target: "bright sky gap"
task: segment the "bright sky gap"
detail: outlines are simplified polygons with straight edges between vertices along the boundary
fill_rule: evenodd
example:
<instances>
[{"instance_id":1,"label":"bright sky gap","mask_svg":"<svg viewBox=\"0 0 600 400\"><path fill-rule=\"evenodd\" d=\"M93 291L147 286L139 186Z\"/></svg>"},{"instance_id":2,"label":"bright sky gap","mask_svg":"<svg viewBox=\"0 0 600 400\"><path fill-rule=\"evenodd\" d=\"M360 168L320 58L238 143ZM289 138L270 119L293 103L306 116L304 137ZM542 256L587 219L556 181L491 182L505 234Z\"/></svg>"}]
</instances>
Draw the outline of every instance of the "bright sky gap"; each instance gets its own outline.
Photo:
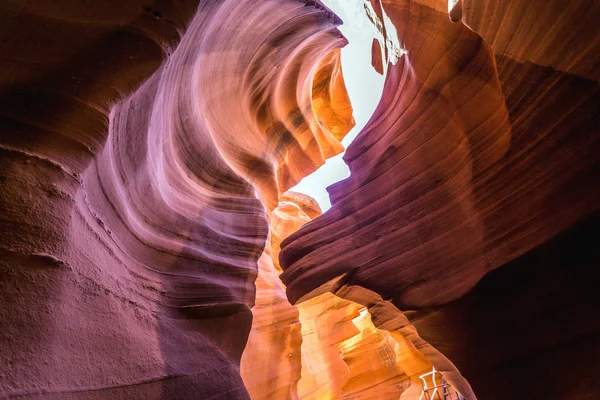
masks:
<instances>
[{"instance_id":1,"label":"bright sky gap","mask_svg":"<svg viewBox=\"0 0 600 400\"><path fill-rule=\"evenodd\" d=\"M337 14L345 22L339 29L350 42L341 52L342 68L347 89L354 112L354 117L356 125L345 137L341 143L346 149L366 124L375 110L381 98L385 76L378 73L371 64L372 59L371 54L373 39L378 39L380 44L384 43L382 35L368 18L366 8L371 8L370 3L360 0L323 0L324 4ZM348 168L342 159L344 152L332 158L328 159L324 165L312 174L306 177L291 190L309 195L316 200L324 212L331 207L330 200L326 188L331 185L348 177L350 173ZM385 14L384 16L385 24L391 38L396 39L395 29ZM390 42L388 46L396 49L397 56L401 56L403 52L399 44ZM387 64L384 60L384 68L387 69Z\"/></svg>"}]
</instances>

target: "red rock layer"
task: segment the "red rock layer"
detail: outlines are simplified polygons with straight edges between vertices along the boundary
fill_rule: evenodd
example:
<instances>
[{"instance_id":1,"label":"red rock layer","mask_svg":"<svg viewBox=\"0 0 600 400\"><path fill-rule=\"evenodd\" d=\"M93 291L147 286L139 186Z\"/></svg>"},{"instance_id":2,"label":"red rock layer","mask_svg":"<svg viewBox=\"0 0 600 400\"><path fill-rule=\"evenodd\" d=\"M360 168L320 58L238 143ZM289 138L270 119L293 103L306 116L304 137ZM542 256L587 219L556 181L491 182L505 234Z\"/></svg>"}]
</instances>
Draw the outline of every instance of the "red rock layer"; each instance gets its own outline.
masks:
<instances>
[{"instance_id":1,"label":"red rock layer","mask_svg":"<svg viewBox=\"0 0 600 400\"><path fill-rule=\"evenodd\" d=\"M600 366L596 357L600 330L596 321L579 315L600 303L589 282L598 282L598 271L590 266L598 257L591 244L560 239L553 252L549 240L597 212L600 201L600 101L597 78L598 26L593 22L600 11L595 3L463 1L462 11L465 24L449 22L445 1L381 1L408 53L389 69L382 102L367 126L344 155L352 173L349 179L330 187L333 208L283 242L280 259L288 295L294 303L327 291L369 306L376 325L392 331L411 326L398 315L403 310L422 338L431 345L423 352L468 398L499 399L522 394L551 399L596 398L600 389L586 377ZM570 237L584 237L589 228L575 228ZM582 279L565 277L573 267ZM493 297L484 293L493 286Z\"/></svg>"},{"instance_id":2,"label":"red rock layer","mask_svg":"<svg viewBox=\"0 0 600 400\"><path fill-rule=\"evenodd\" d=\"M342 149L338 140L352 124L350 107L340 90L343 85L338 56L330 54L346 42L335 27L340 21L320 3L274 0L259 2L234 0L217 2L159 2L151 7L136 1L122 5L55 2L34 7L10 2L1 5L3 31L0 51L3 55L2 134L0 138L0 202L2 219L0 249L0 397L171 399L233 399L249 397L239 374L239 362L251 325L258 262L268 231L265 209L275 209L280 193ZM331 103L322 119L312 106L314 85ZM328 72L313 79L325 64Z\"/></svg>"},{"instance_id":3,"label":"red rock layer","mask_svg":"<svg viewBox=\"0 0 600 400\"><path fill-rule=\"evenodd\" d=\"M381 20L381 6L392 19L408 54L389 69L384 98L373 118L346 155L353 176L331 189L334 207L284 242L281 258L291 300L314 298L297 312L285 302L277 276L277 256L284 233L272 231L269 250L262 257L269 221L284 191L342 149L338 141L353 124L336 51L346 42L333 26L341 21L317 1L263 0L120 2L71 2L67 0L37 3L5 2L0 5L1 100L0 177L0 397L62 399L227 399L248 398L238 367L250 328L256 276L261 273L251 348L271 352L268 359L248 351L249 375L243 377L252 394L369 398L391 396L415 394L415 377L432 361L469 399L519 397L555 399L596 399L600 390L593 378L599 369L598 283L597 218L599 199L599 6L594 2L464 0L450 23L445 0L370 0ZM374 329L361 307L348 300L368 305L373 323L390 334ZM310 216L314 209L287 205L299 216ZM281 354L289 355L281 369ZM298 331L307 339L300 346Z\"/></svg>"}]
</instances>

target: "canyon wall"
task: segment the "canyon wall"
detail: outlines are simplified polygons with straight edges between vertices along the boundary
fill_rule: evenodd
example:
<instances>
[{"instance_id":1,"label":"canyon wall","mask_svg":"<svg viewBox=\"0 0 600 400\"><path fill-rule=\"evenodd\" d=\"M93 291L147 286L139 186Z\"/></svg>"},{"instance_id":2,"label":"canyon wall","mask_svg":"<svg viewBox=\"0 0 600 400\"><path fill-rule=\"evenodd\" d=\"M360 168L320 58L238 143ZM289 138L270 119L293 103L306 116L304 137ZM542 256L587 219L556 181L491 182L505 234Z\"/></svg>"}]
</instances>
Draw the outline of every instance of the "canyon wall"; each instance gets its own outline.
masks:
<instances>
[{"instance_id":1,"label":"canyon wall","mask_svg":"<svg viewBox=\"0 0 600 400\"><path fill-rule=\"evenodd\" d=\"M600 95L598 89L598 26L593 22L600 10L593 2L523 2L462 1L462 23L450 23L445 1L382 1L382 6L393 22L407 54L388 71L383 98L374 115L343 157L352 171L350 178L328 188L334 205L323 216L311 222L283 242L280 259L284 272L281 276L291 302L302 301L327 291L368 306L377 326L394 331L413 326L432 349L423 351L467 398L496 399L508 398L587 399L598 398L600 387L590 378L600 366L600 324L592 315L598 304L598 252L590 239L599 236L596 227L600 196L600 126Z\"/></svg>"},{"instance_id":2,"label":"canyon wall","mask_svg":"<svg viewBox=\"0 0 600 400\"><path fill-rule=\"evenodd\" d=\"M0 316L0 398L67 398L222 399L249 398L239 374L239 363L251 326L258 263L268 234L267 211L277 207L279 194L323 163L326 158L343 151L339 141L354 124L339 65L339 48L347 43L335 26L342 21L320 4L279 0L256 2L253 1L157 2L153 6L133 1L121 6L103 1L88 5L65 1L35 6L12 1L2 5L3 25L13 33L2 40L3 68L2 125L0 171L2 216Z\"/></svg>"},{"instance_id":3,"label":"canyon wall","mask_svg":"<svg viewBox=\"0 0 600 400\"><path fill-rule=\"evenodd\" d=\"M32 3L10 0L0 4L1 103L0 126L0 398L89 399L206 399L289 398L416 399L421 391L418 376L435 365L468 400L516 398L597 399L600 391L594 375L600 368L599 272L600 134L600 6L595 2L462 0L449 16L446 0L370 0L372 21L387 40L394 34L407 52L396 60L387 46L374 45L373 66L387 74L383 97L373 117L344 155L352 176L329 189L334 206L323 215L311 199L286 191L343 149L339 141L355 125L340 65L340 50L347 42L336 28L342 21L318 0L171 0L108 2L67 0ZM397 29L386 29L384 10Z\"/></svg>"}]
</instances>

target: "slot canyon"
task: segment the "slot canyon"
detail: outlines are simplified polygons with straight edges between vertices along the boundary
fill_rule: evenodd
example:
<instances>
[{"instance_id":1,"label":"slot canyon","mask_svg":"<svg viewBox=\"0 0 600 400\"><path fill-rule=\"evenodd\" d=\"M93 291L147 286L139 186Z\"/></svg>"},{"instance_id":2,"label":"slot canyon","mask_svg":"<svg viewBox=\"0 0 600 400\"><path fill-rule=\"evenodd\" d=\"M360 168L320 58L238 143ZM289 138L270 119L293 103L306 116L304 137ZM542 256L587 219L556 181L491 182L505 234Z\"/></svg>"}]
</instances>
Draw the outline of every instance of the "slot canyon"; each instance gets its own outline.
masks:
<instances>
[{"instance_id":1,"label":"slot canyon","mask_svg":"<svg viewBox=\"0 0 600 400\"><path fill-rule=\"evenodd\" d=\"M0 399L381 400L600 400L600 2L591 0L5 0L0 5ZM351 73L343 52L353 43L341 32L349 22L333 9L352 2L375 36L363 59L383 83L380 98L362 124L349 88L371 85ZM349 176L328 186L329 208L295 187L336 156L349 170ZM444 391L428 392L427 377L444 382Z\"/></svg>"}]
</instances>

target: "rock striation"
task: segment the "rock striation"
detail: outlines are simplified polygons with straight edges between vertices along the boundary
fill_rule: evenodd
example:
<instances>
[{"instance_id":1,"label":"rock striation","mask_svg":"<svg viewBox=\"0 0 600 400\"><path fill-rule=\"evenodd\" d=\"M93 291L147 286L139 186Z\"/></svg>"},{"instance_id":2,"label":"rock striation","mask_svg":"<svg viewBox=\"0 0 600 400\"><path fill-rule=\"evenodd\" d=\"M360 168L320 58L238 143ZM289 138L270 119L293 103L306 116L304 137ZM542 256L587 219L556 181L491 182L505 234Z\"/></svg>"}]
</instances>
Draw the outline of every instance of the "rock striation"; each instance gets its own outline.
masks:
<instances>
[{"instance_id":1,"label":"rock striation","mask_svg":"<svg viewBox=\"0 0 600 400\"><path fill-rule=\"evenodd\" d=\"M600 397L596 375L600 368L599 272L600 174L600 7L596 1L460 0L451 8L445 0L365 0L365 11L382 36L372 44L372 66L387 77L383 97L373 117L344 155L352 176L329 188L333 207L323 215L312 199L287 190L343 149L341 140L355 124L342 72L340 49L348 42L335 27L343 22L319 0L164 0L6 2L0 8L0 399L419 399L419 376L434 366L469 400L518 398L593 399Z\"/></svg>"},{"instance_id":2,"label":"rock striation","mask_svg":"<svg viewBox=\"0 0 600 400\"><path fill-rule=\"evenodd\" d=\"M341 398L364 399L418 399L421 393L419 375L431 371L432 367L425 357L405 335L414 337L414 332L405 331L392 333L375 327L366 308L354 302L326 293L295 306L290 305L285 296L285 289L278 277L282 270L277 262L281 241L321 214L318 204L308 196L292 192L287 192L281 197L280 204L269 216L270 235L264 252L259 260L259 270L256 286L257 293L255 306L252 310L253 324L241 364L241 375L252 399L332 399Z\"/></svg>"},{"instance_id":3,"label":"rock striation","mask_svg":"<svg viewBox=\"0 0 600 400\"><path fill-rule=\"evenodd\" d=\"M1 5L4 24L13 36L3 36L3 100L0 171L2 217L0 315L0 397L16 398L236 399L249 397L239 374L239 363L251 326L258 264L268 233L267 211L276 208L281 193L342 149L339 139L354 125L336 50L347 43L335 26L342 22L320 3L274 0L257 3L239 0L220 2L160 2L151 7L133 0L122 7L104 2L70 7L66 1L35 7L11 2Z\"/></svg>"},{"instance_id":4,"label":"rock striation","mask_svg":"<svg viewBox=\"0 0 600 400\"><path fill-rule=\"evenodd\" d=\"M579 313L590 313L600 300L588 282L598 282L598 270L592 267L598 253L583 237L593 229L586 221L596 217L600 196L599 98L597 73L598 26L591 22L600 9L590 2L572 4L556 1L550 3L462 1L462 24L449 21L445 1L381 1L383 7L393 22L407 54L389 69L381 103L369 123L343 156L352 171L351 177L329 188L333 206L323 216L311 222L283 242L280 260L285 272L281 275L291 302L302 301L326 291L368 306L376 325L392 331L414 325L420 338L442 353L428 353L428 358L468 398L499 399L516 395L556 399L597 397L600 389L586 377L600 365L596 356L577 356L583 351L598 355L599 325L593 318L581 318ZM554 46L548 37L563 38Z\"/></svg>"}]
</instances>

